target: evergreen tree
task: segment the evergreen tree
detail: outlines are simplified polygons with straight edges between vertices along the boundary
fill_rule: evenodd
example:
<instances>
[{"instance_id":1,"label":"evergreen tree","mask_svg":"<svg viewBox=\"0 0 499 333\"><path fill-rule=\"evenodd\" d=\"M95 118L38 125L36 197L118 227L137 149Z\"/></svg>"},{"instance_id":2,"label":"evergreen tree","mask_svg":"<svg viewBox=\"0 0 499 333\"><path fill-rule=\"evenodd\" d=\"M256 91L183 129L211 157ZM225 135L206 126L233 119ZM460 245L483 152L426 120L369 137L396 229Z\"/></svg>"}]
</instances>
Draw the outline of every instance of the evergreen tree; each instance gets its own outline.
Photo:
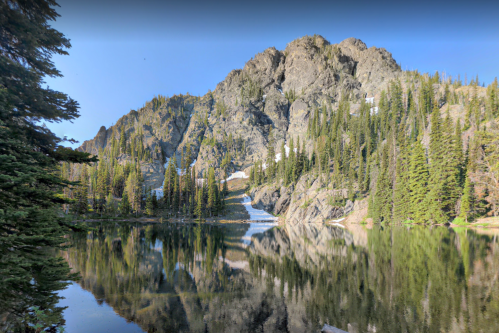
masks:
<instances>
[{"instance_id":1,"label":"evergreen tree","mask_svg":"<svg viewBox=\"0 0 499 333\"><path fill-rule=\"evenodd\" d=\"M157 197L156 190L153 190L152 197L152 206L153 212L156 212L158 208L158 201Z\"/></svg>"},{"instance_id":2,"label":"evergreen tree","mask_svg":"<svg viewBox=\"0 0 499 333\"><path fill-rule=\"evenodd\" d=\"M111 215L115 213L115 208L114 199L111 193L110 192L106 198L106 213Z\"/></svg>"},{"instance_id":3,"label":"evergreen tree","mask_svg":"<svg viewBox=\"0 0 499 333\"><path fill-rule=\"evenodd\" d=\"M175 215L176 216L179 211L180 205L181 204L180 197L180 191L179 176L175 173L174 177L173 194L172 208L173 212Z\"/></svg>"},{"instance_id":4,"label":"evergreen tree","mask_svg":"<svg viewBox=\"0 0 499 333\"><path fill-rule=\"evenodd\" d=\"M279 177L281 178L285 178L286 170L286 152L284 142L282 142L280 152L279 171Z\"/></svg>"},{"instance_id":5,"label":"evergreen tree","mask_svg":"<svg viewBox=\"0 0 499 333\"><path fill-rule=\"evenodd\" d=\"M467 222L470 222L472 217L473 204L474 200L474 194L473 196L474 191L473 186L470 180L469 176L466 176L463 191L461 198L460 212L459 217L463 219Z\"/></svg>"},{"instance_id":6,"label":"evergreen tree","mask_svg":"<svg viewBox=\"0 0 499 333\"><path fill-rule=\"evenodd\" d=\"M269 179L273 179L275 176L275 160L276 156L274 146L275 142L274 136L271 130L269 133L269 140L267 154L267 159L266 163L267 169L267 173L269 177Z\"/></svg>"},{"instance_id":7,"label":"evergreen tree","mask_svg":"<svg viewBox=\"0 0 499 333\"><path fill-rule=\"evenodd\" d=\"M123 216L127 216L130 212L131 210L131 206L128 197L128 193L125 191L123 194L119 208L120 212Z\"/></svg>"},{"instance_id":8,"label":"evergreen tree","mask_svg":"<svg viewBox=\"0 0 499 333\"><path fill-rule=\"evenodd\" d=\"M376 190L374 194L374 199L373 204L374 204L372 217L374 221L379 222L390 222L392 214L392 190L391 181L389 176L388 163L388 147L385 145L382 152L382 159L378 174L378 178L376 184Z\"/></svg>"},{"instance_id":9,"label":"evergreen tree","mask_svg":"<svg viewBox=\"0 0 499 333\"><path fill-rule=\"evenodd\" d=\"M56 307L60 297L56 292L66 286L77 276L72 274L65 260L61 259L58 250L66 248L67 239L63 237L73 227L61 218L57 211L61 205L70 203L61 196L63 189L73 183L62 179L57 170L61 162L78 163L96 161L96 158L89 158L89 154L66 148L61 144L64 140L58 137L43 124L50 122L70 121L79 117L78 103L65 94L46 87L44 80L46 76L57 77L62 76L51 60L53 54L66 55L70 44L69 40L48 24L59 16L53 8L56 2L43 0L25 1L12 0L0 2L0 11L2 17L0 47L0 215L0 313L9 315L2 317L2 321L22 324L31 307L37 306L43 309L51 309L50 324L61 322L62 307ZM24 327L19 327L19 331L24 331Z\"/></svg>"},{"instance_id":10,"label":"evergreen tree","mask_svg":"<svg viewBox=\"0 0 499 333\"><path fill-rule=\"evenodd\" d=\"M149 190L146 198L145 213L150 216L154 215L154 211L152 194L150 193L151 191Z\"/></svg>"},{"instance_id":11,"label":"evergreen tree","mask_svg":"<svg viewBox=\"0 0 499 333\"><path fill-rule=\"evenodd\" d=\"M77 185L75 192L75 202L73 205L73 211L77 216L86 214L88 210L88 175L86 165L83 165L80 177L79 178L79 185Z\"/></svg>"},{"instance_id":12,"label":"evergreen tree","mask_svg":"<svg viewBox=\"0 0 499 333\"><path fill-rule=\"evenodd\" d=\"M217 188L215 181L215 175L214 170L211 166L208 173L208 198L207 207L208 211L210 214L210 216L216 212L216 192L215 192Z\"/></svg>"},{"instance_id":13,"label":"evergreen tree","mask_svg":"<svg viewBox=\"0 0 499 333\"><path fill-rule=\"evenodd\" d=\"M396 178L394 188L394 199L393 222L402 222L407 219L410 215L410 189L408 185L409 181L409 164L408 160L407 149L405 143L404 137L402 137L402 141L400 147L400 153L397 159L396 166Z\"/></svg>"},{"instance_id":14,"label":"evergreen tree","mask_svg":"<svg viewBox=\"0 0 499 333\"><path fill-rule=\"evenodd\" d=\"M121 153L126 153L126 147L127 149L126 141L127 143L124 125L121 126L120 137L120 145Z\"/></svg>"},{"instance_id":15,"label":"evergreen tree","mask_svg":"<svg viewBox=\"0 0 499 333\"><path fill-rule=\"evenodd\" d=\"M445 165L446 159L445 152L448 148L444 146L444 136L442 128L442 122L436 100L434 100L434 108L431 117L430 148L430 167L429 190L427 198L428 205L427 218L429 220L433 223L444 223L448 221L448 216L445 210L446 206L446 201L448 197L447 184L446 184L448 175Z\"/></svg>"},{"instance_id":16,"label":"evergreen tree","mask_svg":"<svg viewBox=\"0 0 499 333\"><path fill-rule=\"evenodd\" d=\"M426 213L428 209L426 198L428 194L428 187L427 189L429 174L424 149L419 139L418 141L413 142L412 151L410 161L409 177L410 199L410 213L412 220L418 223L425 223Z\"/></svg>"},{"instance_id":17,"label":"evergreen tree","mask_svg":"<svg viewBox=\"0 0 499 333\"><path fill-rule=\"evenodd\" d=\"M198 220L201 220L203 217L204 201L203 203L203 191L201 187L197 192L196 203L195 215L198 217Z\"/></svg>"},{"instance_id":18,"label":"evergreen tree","mask_svg":"<svg viewBox=\"0 0 499 333\"><path fill-rule=\"evenodd\" d=\"M288 158L289 168L288 175L290 182L295 182L297 178L296 155L295 157L295 155L293 138L291 138L290 143L290 149Z\"/></svg>"}]
</instances>

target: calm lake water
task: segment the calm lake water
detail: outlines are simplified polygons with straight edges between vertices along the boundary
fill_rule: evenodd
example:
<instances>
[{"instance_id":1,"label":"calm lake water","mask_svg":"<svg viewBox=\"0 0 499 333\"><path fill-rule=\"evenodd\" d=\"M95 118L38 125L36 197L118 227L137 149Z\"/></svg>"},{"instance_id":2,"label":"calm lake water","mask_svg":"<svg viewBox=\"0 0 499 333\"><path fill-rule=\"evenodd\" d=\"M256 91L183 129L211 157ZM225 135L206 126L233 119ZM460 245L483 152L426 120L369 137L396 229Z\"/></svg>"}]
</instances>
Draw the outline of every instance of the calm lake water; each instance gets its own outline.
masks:
<instances>
[{"instance_id":1,"label":"calm lake water","mask_svg":"<svg viewBox=\"0 0 499 333\"><path fill-rule=\"evenodd\" d=\"M128 224L98 227L95 231L71 235L75 246L64 254L71 267L83 277L60 294L66 297L60 304L68 307L64 313L68 332L317 332L326 323L350 332L499 332L499 248L497 231L419 227L386 227L376 226L371 229L358 225L346 229L336 226L313 225L283 226L267 224L229 224L221 226L210 226L191 224L134 225Z\"/></svg>"}]
</instances>

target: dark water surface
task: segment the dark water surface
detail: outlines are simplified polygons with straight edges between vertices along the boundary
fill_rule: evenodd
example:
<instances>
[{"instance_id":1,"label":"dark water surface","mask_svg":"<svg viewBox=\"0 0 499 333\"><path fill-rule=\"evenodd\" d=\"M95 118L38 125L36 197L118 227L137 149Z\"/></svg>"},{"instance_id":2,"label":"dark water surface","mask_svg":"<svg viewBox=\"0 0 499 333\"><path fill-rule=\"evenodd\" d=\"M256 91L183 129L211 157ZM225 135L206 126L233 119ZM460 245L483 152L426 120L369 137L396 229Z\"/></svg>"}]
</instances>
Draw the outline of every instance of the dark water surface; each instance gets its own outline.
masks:
<instances>
[{"instance_id":1,"label":"dark water surface","mask_svg":"<svg viewBox=\"0 0 499 333\"><path fill-rule=\"evenodd\" d=\"M345 229L334 226L315 225L285 226L234 224L218 226L164 224L160 225L126 225L102 226L88 233L71 235L75 246L64 254L71 267L82 275L82 279L61 293L66 299L60 303L65 306L66 332L317 332L326 323L351 332L499 332L499 248L497 232L490 230L449 229L444 227L386 227L376 226L371 229L358 225Z\"/></svg>"}]
</instances>

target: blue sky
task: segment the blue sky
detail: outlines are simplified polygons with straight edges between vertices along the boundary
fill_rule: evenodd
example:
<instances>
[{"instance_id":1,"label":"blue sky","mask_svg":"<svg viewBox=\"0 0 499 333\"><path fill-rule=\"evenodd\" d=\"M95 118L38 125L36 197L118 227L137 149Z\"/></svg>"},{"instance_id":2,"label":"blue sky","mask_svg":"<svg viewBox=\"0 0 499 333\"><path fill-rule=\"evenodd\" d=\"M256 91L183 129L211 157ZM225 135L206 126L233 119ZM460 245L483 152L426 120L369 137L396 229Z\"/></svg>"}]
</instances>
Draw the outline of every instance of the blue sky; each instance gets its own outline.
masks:
<instances>
[{"instance_id":1,"label":"blue sky","mask_svg":"<svg viewBox=\"0 0 499 333\"><path fill-rule=\"evenodd\" d=\"M76 139L81 142L93 138L102 124L107 128L132 109L137 109L157 94L170 96L188 92L193 95L204 95L209 89L213 90L232 69L242 68L247 60L272 45L282 51L290 41L305 35L320 34L332 43L337 43L349 37L359 38L369 46L385 47L404 69L417 69L423 72L443 71L454 76L467 74L469 78L478 75L481 82L490 83L499 73L499 6L497 2L480 0L443 2L436 1L302 1L277 1L271 2L256 0L250 2L218 1L166 1L156 0L88 1L59 0L61 17L51 25L71 39L70 56L57 56L52 59L65 77L45 80L51 88L65 92L80 103L80 117L72 123L47 124L56 134Z\"/></svg>"}]
</instances>

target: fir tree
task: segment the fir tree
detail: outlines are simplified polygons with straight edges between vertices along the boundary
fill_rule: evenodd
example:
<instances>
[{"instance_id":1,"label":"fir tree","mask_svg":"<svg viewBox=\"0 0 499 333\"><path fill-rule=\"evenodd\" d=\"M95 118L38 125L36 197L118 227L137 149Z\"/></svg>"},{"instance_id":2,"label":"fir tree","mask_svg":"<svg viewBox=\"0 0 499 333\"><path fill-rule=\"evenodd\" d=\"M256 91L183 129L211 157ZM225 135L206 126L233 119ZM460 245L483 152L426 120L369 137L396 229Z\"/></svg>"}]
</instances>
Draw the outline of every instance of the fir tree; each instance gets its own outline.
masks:
<instances>
[{"instance_id":1,"label":"fir tree","mask_svg":"<svg viewBox=\"0 0 499 333\"><path fill-rule=\"evenodd\" d=\"M79 183L76 188L75 193L75 202L73 205L73 211L77 216L86 214L88 210L88 175L86 165L83 165L80 177L79 178Z\"/></svg>"},{"instance_id":2,"label":"fir tree","mask_svg":"<svg viewBox=\"0 0 499 333\"><path fill-rule=\"evenodd\" d=\"M127 143L124 125L121 126L120 137L120 145L121 153L126 153L126 147L127 149L126 141Z\"/></svg>"},{"instance_id":3,"label":"fir tree","mask_svg":"<svg viewBox=\"0 0 499 333\"><path fill-rule=\"evenodd\" d=\"M280 152L279 171L279 177L281 178L285 178L286 172L286 152L284 142L282 142Z\"/></svg>"},{"instance_id":4,"label":"fir tree","mask_svg":"<svg viewBox=\"0 0 499 333\"><path fill-rule=\"evenodd\" d=\"M449 176L448 171L445 165L446 161L446 153L447 147L444 147L444 134L442 128L442 121L436 100L434 100L434 107L431 118L430 147L430 167L429 190L427 198L428 205L427 218L429 220L433 223L444 223L448 221L448 213L446 210L446 205L448 197L447 181Z\"/></svg>"},{"instance_id":5,"label":"fir tree","mask_svg":"<svg viewBox=\"0 0 499 333\"><path fill-rule=\"evenodd\" d=\"M421 223L425 222L426 214L427 210L428 210L426 198L428 194L428 187L427 189L429 174L424 149L419 139L413 143L410 161L409 177L410 199L410 211L411 219L417 223Z\"/></svg>"},{"instance_id":6,"label":"fir tree","mask_svg":"<svg viewBox=\"0 0 499 333\"><path fill-rule=\"evenodd\" d=\"M195 214L198 218L198 220L201 220L203 217L204 202L203 201L203 191L201 187L197 192L196 205Z\"/></svg>"},{"instance_id":7,"label":"fir tree","mask_svg":"<svg viewBox=\"0 0 499 333\"><path fill-rule=\"evenodd\" d=\"M131 206L129 201L127 192L124 192L121 201L119 208L121 214L125 216L126 216L130 213L131 209Z\"/></svg>"},{"instance_id":8,"label":"fir tree","mask_svg":"<svg viewBox=\"0 0 499 333\"><path fill-rule=\"evenodd\" d=\"M62 308L57 307L59 297L56 291L62 289L77 275L72 274L65 260L60 257L59 250L66 247L67 240L63 237L73 227L61 218L57 211L64 204L70 203L60 195L67 186L77 184L62 179L57 171L61 162L78 163L96 161L96 158L89 158L89 154L66 148L61 144L64 140L58 137L43 124L51 122L70 121L79 117L79 104L65 94L46 87L44 80L46 76L57 77L62 76L51 60L53 54L66 55L70 44L69 40L47 23L59 16L53 8L55 1L19 1L13 0L0 2L2 17L0 47L0 80L1 84L0 105L0 293L0 313L9 314L1 318L3 322L20 322L25 319L31 307L36 306L51 310L50 325L61 321ZM21 332L25 327L18 327Z\"/></svg>"},{"instance_id":9,"label":"fir tree","mask_svg":"<svg viewBox=\"0 0 499 333\"><path fill-rule=\"evenodd\" d=\"M376 184L376 190L374 194L374 199L373 204L374 204L372 217L374 221L379 222L390 222L392 214L392 189L391 182L389 174L388 165L389 165L388 158L388 147L384 146L382 153L382 159L381 164L379 169L378 178Z\"/></svg>"},{"instance_id":10,"label":"fir tree","mask_svg":"<svg viewBox=\"0 0 499 333\"><path fill-rule=\"evenodd\" d=\"M106 213L110 215L113 215L115 212L115 208L114 199L111 193L110 192L106 198Z\"/></svg>"},{"instance_id":11,"label":"fir tree","mask_svg":"<svg viewBox=\"0 0 499 333\"><path fill-rule=\"evenodd\" d=\"M158 209L158 196L156 194L156 190L153 190L152 195L152 206L153 212L156 212Z\"/></svg>"},{"instance_id":12,"label":"fir tree","mask_svg":"<svg viewBox=\"0 0 499 333\"><path fill-rule=\"evenodd\" d=\"M210 167L208 174L208 197L207 208L210 214L210 216L216 212L216 189L217 189L215 181L215 176L214 169Z\"/></svg>"},{"instance_id":13,"label":"fir tree","mask_svg":"<svg viewBox=\"0 0 499 333\"><path fill-rule=\"evenodd\" d=\"M408 185L409 181L409 166L407 153L407 149L405 143L404 137L402 137L401 147L400 145L401 150L396 163L396 178L394 188L394 199L393 222L401 222L409 218L410 214L410 189Z\"/></svg>"},{"instance_id":14,"label":"fir tree","mask_svg":"<svg viewBox=\"0 0 499 333\"><path fill-rule=\"evenodd\" d=\"M172 207L173 213L174 213L176 217L179 211L180 203L181 205L180 198L180 190L179 177L176 173L174 176L173 194Z\"/></svg>"},{"instance_id":15,"label":"fir tree","mask_svg":"<svg viewBox=\"0 0 499 333\"><path fill-rule=\"evenodd\" d=\"M154 210L152 194L151 196L150 192L151 192L150 190L146 192L148 193L146 199L145 213L150 216L153 216L154 214Z\"/></svg>"},{"instance_id":16,"label":"fir tree","mask_svg":"<svg viewBox=\"0 0 499 333\"><path fill-rule=\"evenodd\" d=\"M460 212L459 217L463 219L467 222L470 222L472 218L472 213L474 198L474 194L473 196L474 191L473 186L468 175L465 178L465 182L462 195L461 197Z\"/></svg>"}]
</instances>

